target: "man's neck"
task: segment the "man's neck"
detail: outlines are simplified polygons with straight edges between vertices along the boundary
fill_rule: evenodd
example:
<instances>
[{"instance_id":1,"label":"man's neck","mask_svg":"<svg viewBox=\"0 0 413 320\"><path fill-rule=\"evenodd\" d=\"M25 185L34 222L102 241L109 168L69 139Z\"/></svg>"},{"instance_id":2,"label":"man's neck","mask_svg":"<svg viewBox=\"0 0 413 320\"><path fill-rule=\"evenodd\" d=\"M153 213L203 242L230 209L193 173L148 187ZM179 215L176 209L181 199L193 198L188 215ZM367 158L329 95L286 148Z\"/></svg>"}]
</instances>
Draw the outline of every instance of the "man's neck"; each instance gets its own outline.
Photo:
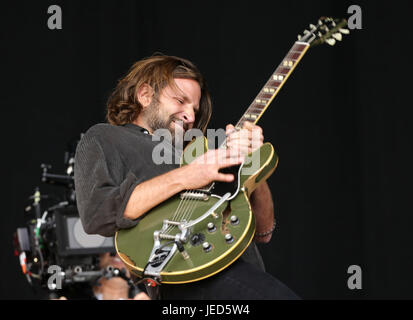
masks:
<instances>
[{"instance_id":1,"label":"man's neck","mask_svg":"<svg viewBox=\"0 0 413 320\"><path fill-rule=\"evenodd\" d=\"M151 129L141 117L139 117L134 121L132 123L141 127L147 130L148 130L148 132L152 135L153 133Z\"/></svg>"}]
</instances>

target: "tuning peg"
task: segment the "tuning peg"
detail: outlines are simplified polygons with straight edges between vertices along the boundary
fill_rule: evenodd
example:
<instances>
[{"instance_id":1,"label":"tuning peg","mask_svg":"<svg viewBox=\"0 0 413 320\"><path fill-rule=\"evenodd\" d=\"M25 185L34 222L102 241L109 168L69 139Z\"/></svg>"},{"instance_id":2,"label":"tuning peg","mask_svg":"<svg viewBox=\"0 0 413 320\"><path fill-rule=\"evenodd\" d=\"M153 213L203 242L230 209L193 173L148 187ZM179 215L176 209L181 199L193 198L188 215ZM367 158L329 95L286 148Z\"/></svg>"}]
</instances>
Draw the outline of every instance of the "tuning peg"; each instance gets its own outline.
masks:
<instances>
[{"instance_id":1,"label":"tuning peg","mask_svg":"<svg viewBox=\"0 0 413 320\"><path fill-rule=\"evenodd\" d=\"M316 29L316 26L312 24L310 24L309 27L310 27L312 31Z\"/></svg>"},{"instance_id":2,"label":"tuning peg","mask_svg":"<svg viewBox=\"0 0 413 320\"><path fill-rule=\"evenodd\" d=\"M321 38L323 35L320 31L317 33L317 36Z\"/></svg>"},{"instance_id":3,"label":"tuning peg","mask_svg":"<svg viewBox=\"0 0 413 320\"><path fill-rule=\"evenodd\" d=\"M309 34L311 32L308 30L304 30L303 34L304 33L305 34Z\"/></svg>"},{"instance_id":4,"label":"tuning peg","mask_svg":"<svg viewBox=\"0 0 413 320\"><path fill-rule=\"evenodd\" d=\"M338 30L343 34L348 34L351 32L347 29L341 28Z\"/></svg>"},{"instance_id":5,"label":"tuning peg","mask_svg":"<svg viewBox=\"0 0 413 320\"><path fill-rule=\"evenodd\" d=\"M335 33L331 36L336 40L341 41L342 39L342 34L340 33Z\"/></svg>"},{"instance_id":6,"label":"tuning peg","mask_svg":"<svg viewBox=\"0 0 413 320\"><path fill-rule=\"evenodd\" d=\"M318 25L322 25L323 23L321 19L318 20Z\"/></svg>"},{"instance_id":7,"label":"tuning peg","mask_svg":"<svg viewBox=\"0 0 413 320\"><path fill-rule=\"evenodd\" d=\"M298 40L301 40L302 36L300 35L297 36Z\"/></svg>"},{"instance_id":8,"label":"tuning peg","mask_svg":"<svg viewBox=\"0 0 413 320\"><path fill-rule=\"evenodd\" d=\"M336 42L336 40L332 38L329 38L325 40L327 43L328 44L331 46L333 46Z\"/></svg>"},{"instance_id":9,"label":"tuning peg","mask_svg":"<svg viewBox=\"0 0 413 320\"><path fill-rule=\"evenodd\" d=\"M336 25L336 24L334 20L332 20L331 24L334 28Z\"/></svg>"}]
</instances>

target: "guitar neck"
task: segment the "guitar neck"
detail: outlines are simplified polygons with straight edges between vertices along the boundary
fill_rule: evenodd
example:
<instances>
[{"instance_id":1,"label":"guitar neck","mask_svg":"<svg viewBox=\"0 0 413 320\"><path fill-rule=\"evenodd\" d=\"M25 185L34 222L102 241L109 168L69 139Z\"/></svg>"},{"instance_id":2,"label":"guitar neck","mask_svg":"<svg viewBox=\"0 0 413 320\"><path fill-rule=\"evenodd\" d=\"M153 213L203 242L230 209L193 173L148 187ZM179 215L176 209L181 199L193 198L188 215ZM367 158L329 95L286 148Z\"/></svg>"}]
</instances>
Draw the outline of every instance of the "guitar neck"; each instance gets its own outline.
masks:
<instances>
[{"instance_id":1,"label":"guitar neck","mask_svg":"<svg viewBox=\"0 0 413 320\"><path fill-rule=\"evenodd\" d=\"M236 129L240 129L245 121L249 121L256 124L277 94L306 52L309 47L308 43L296 41L280 64L260 91L236 125L235 126Z\"/></svg>"}]
</instances>

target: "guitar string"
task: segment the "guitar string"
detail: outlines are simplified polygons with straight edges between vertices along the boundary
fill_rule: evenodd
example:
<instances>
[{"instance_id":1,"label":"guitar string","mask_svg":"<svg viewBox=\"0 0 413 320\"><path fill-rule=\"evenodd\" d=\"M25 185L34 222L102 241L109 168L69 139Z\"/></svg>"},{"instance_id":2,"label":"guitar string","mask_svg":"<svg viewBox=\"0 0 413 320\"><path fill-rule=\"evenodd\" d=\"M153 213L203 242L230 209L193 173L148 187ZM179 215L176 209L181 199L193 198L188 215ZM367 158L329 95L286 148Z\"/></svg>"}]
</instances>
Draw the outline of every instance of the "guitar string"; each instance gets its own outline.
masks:
<instances>
[{"instance_id":1,"label":"guitar string","mask_svg":"<svg viewBox=\"0 0 413 320\"><path fill-rule=\"evenodd\" d=\"M181 210L180 214L178 218L178 219L181 223L184 219L187 213L187 212L191 211L193 207L195 202L197 202L193 199L189 199L192 197L189 195L188 194L189 201L188 199L188 204L185 209Z\"/></svg>"},{"instance_id":2,"label":"guitar string","mask_svg":"<svg viewBox=\"0 0 413 320\"><path fill-rule=\"evenodd\" d=\"M178 213L181 209L181 207L185 205L185 198L181 198L181 199L178 206L177 207L173 215L170 219L172 221L176 221L176 218Z\"/></svg>"},{"instance_id":3,"label":"guitar string","mask_svg":"<svg viewBox=\"0 0 413 320\"><path fill-rule=\"evenodd\" d=\"M174 221L180 222L181 217L183 212L187 211L191 203L190 196L188 195L186 196L184 196L183 199L181 199L180 203L171 220ZM173 226L169 226L165 232L168 233L177 226L171 225ZM182 208L181 206L182 203Z\"/></svg>"},{"instance_id":4,"label":"guitar string","mask_svg":"<svg viewBox=\"0 0 413 320\"><path fill-rule=\"evenodd\" d=\"M180 201L178 206L173 215L170 219L172 221L178 221L179 211L183 209L180 207L185 207L185 206L187 203L186 199L187 201L188 196L184 196ZM168 234L173 228L175 226L168 226L168 227L165 232L166 233Z\"/></svg>"},{"instance_id":5,"label":"guitar string","mask_svg":"<svg viewBox=\"0 0 413 320\"><path fill-rule=\"evenodd\" d=\"M182 220L186 220L188 222L192 216L193 213L198 206L200 202L200 200L194 199L192 206L185 214L184 216L183 214ZM195 194L197 194L199 195L203 193L199 192Z\"/></svg>"},{"instance_id":6,"label":"guitar string","mask_svg":"<svg viewBox=\"0 0 413 320\"><path fill-rule=\"evenodd\" d=\"M185 220L188 221L187 219L192 216L193 213L197 207L197 204L199 204L199 201L195 199L184 199L186 200L184 206L185 204L187 205L180 209L182 210L177 210L176 212L177 214L174 219L181 222ZM166 231L167 233L171 232L174 227L177 227L175 226L170 226ZM201 192L196 193L201 195ZM189 195L188 198L190 197Z\"/></svg>"},{"instance_id":7,"label":"guitar string","mask_svg":"<svg viewBox=\"0 0 413 320\"><path fill-rule=\"evenodd\" d=\"M188 213L192 213L195 208L197 203L197 200L195 199L190 199L185 202L187 202L187 206L186 207L181 209L181 211L177 216L177 221L179 221L181 222L188 217ZM190 198L190 196L187 197Z\"/></svg>"}]
</instances>

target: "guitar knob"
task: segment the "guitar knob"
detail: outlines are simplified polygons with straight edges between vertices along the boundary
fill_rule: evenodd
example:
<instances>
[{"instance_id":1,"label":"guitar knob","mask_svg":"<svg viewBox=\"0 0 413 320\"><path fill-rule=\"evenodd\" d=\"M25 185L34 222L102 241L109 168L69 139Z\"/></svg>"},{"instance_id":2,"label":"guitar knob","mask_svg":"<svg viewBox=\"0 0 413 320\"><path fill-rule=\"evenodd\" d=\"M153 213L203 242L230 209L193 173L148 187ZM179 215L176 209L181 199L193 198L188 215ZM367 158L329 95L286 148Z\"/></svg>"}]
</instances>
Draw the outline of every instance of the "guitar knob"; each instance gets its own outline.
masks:
<instances>
[{"instance_id":1,"label":"guitar knob","mask_svg":"<svg viewBox=\"0 0 413 320\"><path fill-rule=\"evenodd\" d=\"M232 217L231 215L230 221L232 225L237 225L239 224L239 220L237 216L233 215Z\"/></svg>"},{"instance_id":2,"label":"guitar knob","mask_svg":"<svg viewBox=\"0 0 413 320\"><path fill-rule=\"evenodd\" d=\"M212 233L212 232L216 231L216 225L215 227L214 223L210 222L207 224L208 231Z\"/></svg>"},{"instance_id":3,"label":"guitar knob","mask_svg":"<svg viewBox=\"0 0 413 320\"><path fill-rule=\"evenodd\" d=\"M233 241L234 240L232 235L230 234L226 234L225 237L225 239L227 243L232 243Z\"/></svg>"},{"instance_id":4,"label":"guitar knob","mask_svg":"<svg viewBox=\"0 0 413 320\"><path fill-rule=\"evenodd\" d=\"M211 251L212 247L210 243L206 242L205 242L201 245L203 246L203 250L206 252L207 252Z\"/></svg>"}]
</instances>

